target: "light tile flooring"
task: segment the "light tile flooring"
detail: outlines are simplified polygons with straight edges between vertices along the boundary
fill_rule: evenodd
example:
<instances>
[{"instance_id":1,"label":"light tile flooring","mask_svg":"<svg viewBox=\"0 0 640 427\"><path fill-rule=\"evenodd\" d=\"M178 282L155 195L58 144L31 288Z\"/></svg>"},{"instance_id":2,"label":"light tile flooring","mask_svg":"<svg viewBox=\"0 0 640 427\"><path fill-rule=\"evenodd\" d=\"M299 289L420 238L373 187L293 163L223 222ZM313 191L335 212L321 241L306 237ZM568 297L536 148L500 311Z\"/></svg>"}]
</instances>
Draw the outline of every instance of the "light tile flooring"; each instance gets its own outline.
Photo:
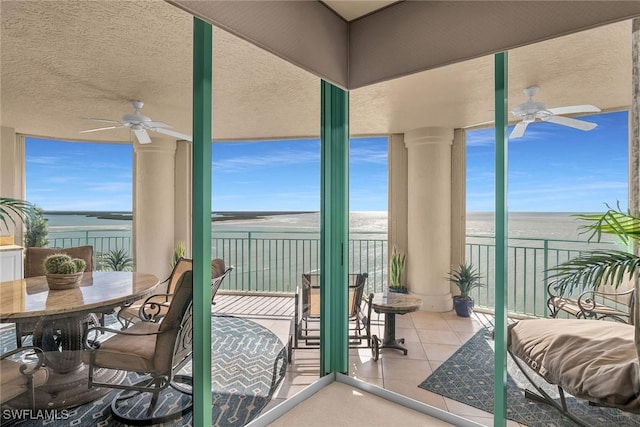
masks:
<instances>
[{"instance_id":1,"label":"light tile flooring","mask_svg":"<svg viewBox=\"0 0 640 427\"><path fill-rule=\"evenodd\" d=\"M400 351L392 349L382 349L378 362L371 359L371 349L350 349L349 370L351 376L488 426L493 426L493 415L456 401L422 389L418 385L482 327L490 324L491 317L478 312L469 318L460 318L452 311L444 313L416 312L401 316L396 316L396 337L404 337L408 355L404 356ZM317 350L294 350L293 361L280 388L266 409L270 408L297 393L319 378L319 354ZM285 344L288 340L290 324L289 320L252 318L252 320L272 330ZM383 337L383 317L373 319L372 333ZM517 427L522 425L508 420L507 427Z\"/></svg>"}]
</instances>

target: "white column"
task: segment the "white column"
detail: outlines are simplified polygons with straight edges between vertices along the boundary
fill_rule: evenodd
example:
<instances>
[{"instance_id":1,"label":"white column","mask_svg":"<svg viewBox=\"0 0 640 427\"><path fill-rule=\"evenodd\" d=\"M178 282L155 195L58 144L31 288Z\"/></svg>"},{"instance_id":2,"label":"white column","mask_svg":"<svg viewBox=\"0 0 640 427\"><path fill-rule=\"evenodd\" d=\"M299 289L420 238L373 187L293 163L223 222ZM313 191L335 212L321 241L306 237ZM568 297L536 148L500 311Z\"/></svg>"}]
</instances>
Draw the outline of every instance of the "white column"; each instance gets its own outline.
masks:
<instances>
[{"instance_id":1,"label":"white column","mask_svg":"<svg viewBox=\"0 0 640 427\"><path fill-rule=\"evenodd\" d=\"M191 257L191 238L192 216L192 186L191 182L192 172L192 143L188 141L178 141L175 159L175 214L174 227L175 237L174 239L176 243L180 241L184 242L187 249L187 256Z\"/></svg>"},{"instance_id":2,"label":"white column","mask_svg":"<svg viewBox=\"0 0 640 427\"><path fill-rule=\"evenodd\" d=\"M408 247L406 272L409 292L423 300L422 310L440 312L452 310L452 298L449 281L445 278L450 268L451 240L451 148L453 137L453 129L431 127L418 129L405 133L405 144L408 150Z\"/></svg>"},{"instance_id":3,"label":"white column","mask_svg":"<svg viewBox=\"0 0 640 427\"><path fill-rule=\"evenodd\" d=\"M16 135L14 128L4 127L0 127L0 195L6 197L21 199L25 199L25 138L21 135ZM22 245L23 237L23 231L22 222L17 221L18 227L14 227L12 223L8 221L9 230L5 229L4 226L0 227L0 234L14 236L14 240L17 245Z\"/></svg>"},{"instance_id":4,"label":"white column","mask_svg":"<svg viewBox=\"0 0 640 427\"><path fill-rule=\"evenodd\" d=\"M387 261L389 261L392 250L395 245L400 253L407 254L407 211L408 207L407 196L407 150L404 143L404 134L395 134L389 136L388 145L388 247ZM407 276L406 271L402 279L405 286Z\"/></svg>"},{"instance_id":5,"label":"white column","mask_svg":"<svg viewBox=\"0 0 640 427\"><path fill-rule=\"evenodd\" d=\"M175 163L176 142L154 139L152 143L143 145L134 142L134 190L133 215L134 258L136 262L136 271L155 274L161 280L169 276L174 244Z\"/></svg>"},{"instance_id":6,"label":"white column","mask_svg":"<svg viewBox=\"0 0 640 427\"><path fill-rule=\"evenodd\" d=\"M463 129L455 129L453 144L451 151L451 233L451 255L450 262L453 267L465 262L466 240L466 131ZM457 287L451 283L452 289L459 292Z\"/></svg>"}]
</instances>

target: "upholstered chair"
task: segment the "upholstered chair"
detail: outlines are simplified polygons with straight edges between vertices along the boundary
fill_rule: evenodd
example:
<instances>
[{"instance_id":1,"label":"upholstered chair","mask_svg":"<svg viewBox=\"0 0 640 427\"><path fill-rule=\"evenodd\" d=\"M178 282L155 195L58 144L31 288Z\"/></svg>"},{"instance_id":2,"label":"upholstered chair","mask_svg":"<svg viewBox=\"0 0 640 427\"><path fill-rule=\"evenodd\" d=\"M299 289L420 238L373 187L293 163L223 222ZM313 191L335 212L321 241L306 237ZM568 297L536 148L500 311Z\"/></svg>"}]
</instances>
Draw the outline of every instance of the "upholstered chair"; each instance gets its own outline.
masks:
<instances>
[{"instance_id":1,"label":"upholstered chair","mask_svg":"<svg viewBox=\"0 0 640 427\"><path fill-rule=\"evenodd\" d=\"M48 371L43 367L44 353L40 348L28 346L19 348L5 353L0 356L0 403L3 404L28 392L29 406L34 409L34 388L46 383L48 379ZM19 354L32 356L36 355L35 362L25 362L24 359L16 359L11 357Z\"/></svg>"},{"instance_id":2,"label":"upholstered chair","mask_svg":"<svg viewBox=\"0 0 640 427\"><path fill-rule=\"evenodd\" d=\"M191 271L193 263L191 259L184 258L180 258L174 266L170 276L162 282L166 285L166 293L160 294L155 294L150 296L146 299L129 305L122 306L117 314L118 321L122 324L122 328L125 329L141 320L140 315L140 309L146 304L156 304L152 306L157 310L157 316L160 317L165 314L168 308L171 297L180 278L185 271Z\"/></svg>"},{"instance_id":3,"label":"upholstered chair","mask_svg":"<svg viewBox=\"0 0 640 427\"><path fill-rule=\"evenodd\" d=\"M170 386L179 392L190 395L191 377L174 375L191 360L192 346L192 314L193 284L192 271L184 271L178 280L167 311L161 322L139 321L124 331L102 327L89 328L85 334L85 344L89 349L84 358L89 364L89 387L101 387L118 388L123 390L114 397L111 407L115 419L123 423L141 425L168 421L179 417L190 410L192 405L192 398L182 398L170 405L162 405L164 399L159 395ZM149 376L132 385L120 382L112 383L101 383L94 381L94 372L102 368L133 372ZM112 332L111 337L97 344L97 333ZM150 399L140 395L151 393ZM142 411L139 405L143 405Z\"/></svg>"},{"instance_id":4,"label":"upholstered chair","mask_svg":"<svg viewBox=\"0 0 640 427\"><path fill-rule=\"evenodd\" d=\"M151 295L141 302L135 303L131 305L122 307L118 313L118 318L124 329L142 320L149 321L160 321L166 314L178 279L184 271L192 271L192 259L181 258L175 266L170 276L167 280L167 293ZM228 273L232 270L232 267L226 268L224 260L220 259L215 259L211 261L212 276L212 305L214 296Z\"/></svg>"}]
</instances>

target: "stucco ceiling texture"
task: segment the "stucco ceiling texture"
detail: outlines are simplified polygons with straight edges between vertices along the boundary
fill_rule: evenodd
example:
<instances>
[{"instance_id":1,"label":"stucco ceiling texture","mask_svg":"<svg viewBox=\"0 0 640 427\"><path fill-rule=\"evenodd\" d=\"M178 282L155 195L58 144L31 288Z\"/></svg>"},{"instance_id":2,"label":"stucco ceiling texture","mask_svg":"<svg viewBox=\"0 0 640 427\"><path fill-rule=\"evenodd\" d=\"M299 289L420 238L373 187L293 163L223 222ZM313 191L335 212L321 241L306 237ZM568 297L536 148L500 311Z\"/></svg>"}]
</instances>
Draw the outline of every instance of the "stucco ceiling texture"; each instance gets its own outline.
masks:
<instances>
[{"instance_id":1,"label":"stucco ceiling texture","mask_svg":"<svg viewBox=\"0 0 640 427\"><path fill-rule=\"evenodd\" d=\"M132 141L128 130L112 130L83 134L78 131L104 126L81 119L88 117L116 119L132 111L130 100L140 98L145 104L141 112L155 120L169 123L178 132L191 133L192 85L192 16L161 0L107 2L93 1L1 1L1 124L24 134L74 140ZM214 29L214 90L213 135L217 140L319 137L320 79L265 51L223 31ZM526 100L521 89L534 84L541 86L537 99L550 107L588 103L594 104L605 110L627 108L631 101L631 24L627 21L509 51L509 94L511 107ZM487 56L350 91L350 128L352 135L388 134L428 126L467 127L491 121L493 117L493 56Z\"/></svg>"}]
</instances>

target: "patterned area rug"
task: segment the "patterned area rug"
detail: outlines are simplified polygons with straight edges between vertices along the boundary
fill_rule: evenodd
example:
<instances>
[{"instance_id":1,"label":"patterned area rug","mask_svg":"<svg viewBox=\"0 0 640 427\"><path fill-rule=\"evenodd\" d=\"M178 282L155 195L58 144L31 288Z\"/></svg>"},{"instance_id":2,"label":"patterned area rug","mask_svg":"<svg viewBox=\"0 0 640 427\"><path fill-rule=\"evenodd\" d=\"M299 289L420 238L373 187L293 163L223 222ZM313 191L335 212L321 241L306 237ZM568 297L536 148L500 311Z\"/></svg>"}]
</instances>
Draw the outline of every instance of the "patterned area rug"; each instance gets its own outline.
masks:
<instances>
[{"instance_id":1,"label":"patterned area rug","mask_svg":"<svg viewBox=\"0 0 640 427\"><path fill-rule=\"evenodd\" d=\"M489 331L483 328L418 386L422 388L493 414L494 344ZM507 418L531 427L566 426L573 426L577 425L554 408L525 398L524 389L533 388L508 355L507 360L508 377L507 382ZM589 406L585 400L575 398L565 393L569 410L575 415L595 427L625 427L640 426L640 416L627 413L614 409ZM549 384L533 373L533 378L539 380L538 385L542 385L546 392L559 401L559 396L556 387Z\"/></svg>"},{"instance_id":2,"label":"patterned area rug","mask_svg":"<svg viewBox=\"0 0 640 427\"><path fill-rule=\"evenodd\" d=\"M211 320L212 326L212 426L233 427L245 425L258 415L268 403L283 379L286 371L286 349L276 335L262 326L249 320L236 317L213 315ZM69 410L69 418L65 420L54 420L24 421L13 424L20 426L122 426L112 418L110 408L111 401L118 391L113 392L93 402ZM12 329L0 333L0 342L4 352L15 345L15 335ZM171 405L185 396L170 389L161 398L162 405ZM192 425L192 414L190 412L172 423L158 424L162 426L183 426ZM143 377L130 373L124 381L131 383L140 381ZM180 373L190 373L192 365L188 364Z\"/></svg>"}]
</instances>

